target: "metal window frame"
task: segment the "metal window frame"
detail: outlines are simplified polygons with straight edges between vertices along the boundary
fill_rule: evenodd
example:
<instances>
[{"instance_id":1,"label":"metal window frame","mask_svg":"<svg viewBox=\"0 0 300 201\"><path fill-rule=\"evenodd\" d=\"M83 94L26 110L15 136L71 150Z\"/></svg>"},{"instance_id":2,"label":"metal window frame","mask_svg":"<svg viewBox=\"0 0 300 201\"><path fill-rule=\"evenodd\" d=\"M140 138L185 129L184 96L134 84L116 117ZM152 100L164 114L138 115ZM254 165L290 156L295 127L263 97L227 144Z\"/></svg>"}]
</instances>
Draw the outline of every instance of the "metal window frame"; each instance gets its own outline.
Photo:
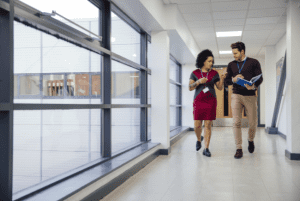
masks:
<instances>
[{"instance_id":1,"label":"metal window frame","mask_svg":"<svg viewBox=\"0 0 300 201\"><path fill-rule=\"evenodd\" d=\"M147 41L151 41L150 35L143 31L141 33L144 37L141 46L141 50L143 59L140 61L145 63L137 64L121 56L110 51L111 18L110 14L112 2L105 0L90 0L95 6L98 2L99 14L99 29L102 34L103 42L87 40L86 35L75 29L66 25L63 23L50 17L42 16L41 12L17 0L0 0L0 11L10 16L5 19L5 25L8 31L10 41L0 41L2 47L10 47L8 53L10 57L5 57L5 54L0 55L0 60L6 61L4 64L6 68L10 68L0 77L5 77L4 81L9 83L9 88L6 87L4 95L1 96L0 113L5 116L0 122L0 126L3 127L2 132L7 135L2 138L7 146L1 148L1 158L4 158L5 169L2 170L1 179L1 186L3 191L0 192L0 197L8 200L12 200L12 181L13 159L12 155L13 145L13 111L18 110L61 110L84 109L101 109L102 120L101 125L101 138L102 145L101 150L101 154L105 160L109 160L112 156L111 151L111 108L139 108L146 110L143 114L145 117L141 118L141 127L146 128L143 134L141 131L141 139L147 142L147 112L147 108L151 108L151 104L147 104L147 77L151 72L146 63L147 59ZM80 47L99 54L103 56L102 62L101 83L103 104L13 104L14 97L13 48L13 32L14 20L31 27ZM111 64L112 60L117 61L139 70L142 74L141 79L144 78L140 88L144 89L141 98L141 104L130 104L126 105L116 104L111 104L111 96L110 92L111 84L111 76L106 76L111 74ZM96 164L86 164L87 166L79 171L87 170ZM59 74L64 74L64 86L66 86L67 73L56 73ZM52 186L68 178L63 178L49 185ZM31 195L43 189L29 190ZM20 87L20 75L17 75L17 83ZM42 74L40 74L40 84L42 84ZM22 199L22 197L28 197L28 194L16 199ZM9 46L2 46L9 42ZM146 122L142 127L142 120ZM17 91L18 95L20 91L18 87Z\"/></svg>"}]
</instances>

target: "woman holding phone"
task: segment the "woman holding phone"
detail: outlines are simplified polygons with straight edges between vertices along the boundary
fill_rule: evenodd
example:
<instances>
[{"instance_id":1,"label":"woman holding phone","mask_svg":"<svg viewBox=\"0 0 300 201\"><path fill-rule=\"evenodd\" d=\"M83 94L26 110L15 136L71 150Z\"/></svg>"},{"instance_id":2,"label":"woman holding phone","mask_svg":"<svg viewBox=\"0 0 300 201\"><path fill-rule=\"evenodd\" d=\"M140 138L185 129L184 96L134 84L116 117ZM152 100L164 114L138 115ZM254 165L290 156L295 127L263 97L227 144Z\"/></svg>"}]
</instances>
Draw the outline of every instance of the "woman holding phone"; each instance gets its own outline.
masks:
<instances>
[{"instance_id":1,"label":"woman holding phone","mask_svg":"<svg viewBox=\"0 0 300 201\"><path fill-rule=\"evenodd\" d=\"M214 85L220 90L222 90L224 85L224 81L227 72L223 73L220 77L217 71L211 69L214 63L214 56L210 50L206 49L199 53L197 57L196 64L197 69L192 72L190 77L189 88L190 91L196 90L195 91L193 106L194 127L197 139L196 146L196 151L201 150L201 140L202 126L203 120L205 125L204 138L205 148L202 154L210 158L211 154L209 148L210 141L211 137L211 133L212 121L216 119L216 114L217 102L215 90Z\"/></svg>"}]
</instances>

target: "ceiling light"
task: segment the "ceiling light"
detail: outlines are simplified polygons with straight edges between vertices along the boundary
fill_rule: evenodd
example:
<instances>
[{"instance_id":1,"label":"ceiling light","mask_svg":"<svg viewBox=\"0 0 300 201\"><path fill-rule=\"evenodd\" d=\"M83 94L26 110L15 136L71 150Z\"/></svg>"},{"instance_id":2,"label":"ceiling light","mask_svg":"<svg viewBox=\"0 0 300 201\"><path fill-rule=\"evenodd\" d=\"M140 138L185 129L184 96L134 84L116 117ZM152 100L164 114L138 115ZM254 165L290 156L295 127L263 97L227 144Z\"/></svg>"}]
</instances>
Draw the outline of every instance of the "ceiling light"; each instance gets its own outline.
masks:
<instances>
[{"instance_id":1,"label":"ceiling light","mask_svg":"<svg viewBox=\"0 0 300 201\"><path fill-rule=\"evenodd\" d=\"M113 37L111 37L111 42L115 42L116 39Z\"/></svg>"},{"instance_id":2,"label":"ceiling light","mask_svg":"<svg viewBox=\"0 0 300 201\"><path fill-rule=\"evenodd\" d=\"M117 16L113 13L112 12L111 17L115 17Z\"/></svg>"},{"instance_id":3,"label":"ceiling light","mask_svg":"<svg viewBox=\"0 0 300 201\"><path fill-rule=\"evenodd\" d=\"M226 37L241 36L242 35L242 31L231 31L229 32L216 32L217 37Z\"/></svg>"},{"instance_id":4,"label":"ceiling light","mask_svg":"<svg viewBox=\"0 0 300 201\"><path fill-rule=\"evenodd\" d=\"M138 55L134 54L133 53L133 57L136 57Z\"/></svg>"},{"instance_id":5,"label":"ceiling light","mask_svg":"<svg viewBox=\"0 0 300 201\"><path fill-rule=\"evenodd\" d=\"M220 54L232 54L232 51L219 51Z\"/></svg>"}]
</instances>

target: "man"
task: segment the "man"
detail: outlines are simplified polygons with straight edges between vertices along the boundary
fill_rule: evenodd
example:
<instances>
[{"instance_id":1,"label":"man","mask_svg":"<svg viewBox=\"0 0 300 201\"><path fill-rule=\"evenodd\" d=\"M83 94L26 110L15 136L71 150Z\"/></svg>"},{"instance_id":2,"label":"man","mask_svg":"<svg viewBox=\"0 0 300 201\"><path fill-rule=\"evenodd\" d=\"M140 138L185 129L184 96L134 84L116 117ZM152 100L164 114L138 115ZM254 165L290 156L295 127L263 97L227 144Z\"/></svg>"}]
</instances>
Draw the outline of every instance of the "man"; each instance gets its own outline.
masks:
<instances>
[{"instance_id":1,"label":"man","mask_svg":"<svg viewBox=\"0 0 300 201\"><path fill-rule=\"evenodd\" d=\"M248 119L249 123L248 138L248 151L253 154L254 150L254 139L256 131L258 118L257 115L257 98L255 92L263 81L262 75L259 80L255 82L252 86L247 85L243 86L236 84L238 76L239 77L249 81L254 77L262 73L260 64L255 58L246 57L245 52L245 44L242 42L236 42L231 45L232 50L235 61L229 62L227 69L227 75L225 81L225 87L228 87L228 85L233 85L233 92L231 96L231 103L233 118L233 130L235 138L236 150L236 154L233 156L237 159L243 157L242 144L242 135L241 128L242 112L243 106L246 110L246 115Z\"/></svg>"}]
</instances>

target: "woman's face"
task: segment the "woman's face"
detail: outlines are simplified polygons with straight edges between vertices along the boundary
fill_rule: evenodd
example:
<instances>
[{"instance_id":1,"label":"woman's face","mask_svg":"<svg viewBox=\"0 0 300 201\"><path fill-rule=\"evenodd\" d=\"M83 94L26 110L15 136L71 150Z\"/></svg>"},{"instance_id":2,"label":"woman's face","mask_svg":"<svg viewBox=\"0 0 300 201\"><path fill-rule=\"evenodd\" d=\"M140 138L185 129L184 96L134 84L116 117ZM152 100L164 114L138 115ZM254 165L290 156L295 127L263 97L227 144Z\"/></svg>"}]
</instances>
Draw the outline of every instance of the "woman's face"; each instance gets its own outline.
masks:
<instances>
[{"instance_id":1,"label":"woman's face","mask_svg":"<svg viewBox=\"0 0 300 201\"><path fill-rule=\"evenodd\" d=\"M211 68L213 65L213 57L211 56L210 55L204 63L204 66L202 66L206 69L211 69Z\"/></svg>"}]
</instances>

